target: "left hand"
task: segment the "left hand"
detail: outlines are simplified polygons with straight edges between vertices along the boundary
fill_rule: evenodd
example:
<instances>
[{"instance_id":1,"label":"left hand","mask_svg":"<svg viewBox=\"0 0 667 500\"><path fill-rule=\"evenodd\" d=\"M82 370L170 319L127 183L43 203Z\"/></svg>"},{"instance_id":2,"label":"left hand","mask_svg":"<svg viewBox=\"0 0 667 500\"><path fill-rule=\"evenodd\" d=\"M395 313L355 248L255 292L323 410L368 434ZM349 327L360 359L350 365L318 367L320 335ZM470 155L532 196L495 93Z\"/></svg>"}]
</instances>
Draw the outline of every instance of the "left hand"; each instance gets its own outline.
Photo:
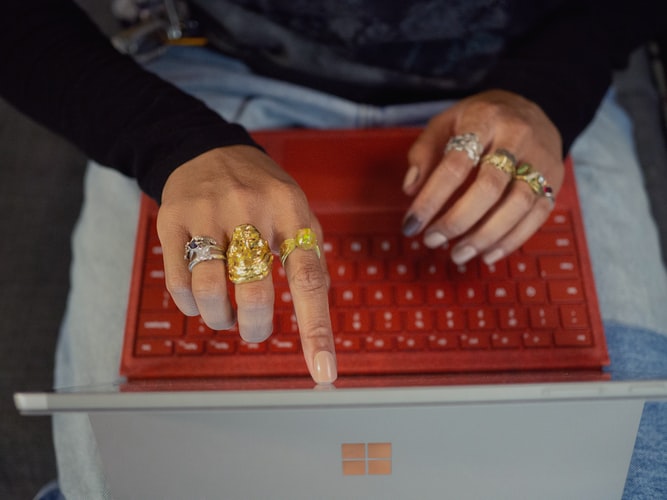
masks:
<instances>
[{"instance_id":1,"label":"left hand","mask_svg":"<svg viewBox=\"0 0 667 500\"><path fill-rule=\"evenodd\" d=\"M518 165L529 163L545 177L556 196L563 182L564 169L560 134L544 112L534 103L514 93L497 90L477 94L463 100L433 118L410 149L408 156L410 168L404 180L404 192L415 197L405 217L403 231L408 237L424 231L424 243L431 248L446 246L454 239L459 239L451 250L451 259L459 265L479 255L489 265L506 256L524 243L546 220L553 207L553 200L538 194L524 181L518 180L488 163L482 162L477 169L465 152L453 150L443 155L446 145L451 137L467 133L476 133L484 150L482 156L503 148L516 158ZM473 171L477 174L473 181L466 184Z\"/></svg>"}]
</instances>

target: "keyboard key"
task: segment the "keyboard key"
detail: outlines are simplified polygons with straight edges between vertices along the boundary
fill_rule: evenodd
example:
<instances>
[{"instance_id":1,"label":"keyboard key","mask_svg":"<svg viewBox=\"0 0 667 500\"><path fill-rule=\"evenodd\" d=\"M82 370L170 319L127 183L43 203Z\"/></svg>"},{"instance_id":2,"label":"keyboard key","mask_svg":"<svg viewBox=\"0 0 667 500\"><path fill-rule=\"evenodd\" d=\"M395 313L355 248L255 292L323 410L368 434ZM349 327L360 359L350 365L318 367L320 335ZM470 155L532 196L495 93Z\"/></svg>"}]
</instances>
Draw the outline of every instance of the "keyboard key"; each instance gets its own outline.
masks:
<instances>
[{"instance_id":1,"label":"keyboard key","mask_svg":"<svg viewBox=\"0 0 667 500\"><path fill-rule=\"evenodd\" d=\"M504 330L511 330L516 329L518 330L528 328L528 317L526 309L522 308L508 307L498 309L499 323L500 328Z\"/></svg>"},{"instance_id":2,"label":"keyboard key","mask_svg":"<svg viewBox=\"0 0 667 500\"><path fill-rule=\"evenodd\" d=\"M540 276L545 279L571 278L575 278L579 276L578 262L575 256L543 256L538 258L538 263L540 271Z\"/></svg>"},{"instance_id":3,"label":"keyboard key","mask_svg":"<svg viewBox=\"0 0 667 500\"><path fill-rule=\"evenodd\" d=\"M442 331L463 330L465 329L465 321L462 309L453 307L451 308L441 309L436 311L436 325L438 329Z\"/></svg>"},{"instance_id":4,"label":"keyboard key","mask_svg":"<svg viewBox=\"0 0 667 500\"><path fill-rule=\"evenodd\" d=\"M389 310L381 310L375 312L375 329L379 332L396 332L401 331L402 327L401 323L400 314L397 312Z\"/></svg>"},{"instance_id":5,"label":"keyboard key","mask_svg":"<svg viewBox=\"0 0 667 500\"><path fill-rule=\"evenodd\" d=\"M255 343L251 343L241 340L238 346L238 352L246 354L256 354L263 353L267 351L267 346L268 342Z\"/></svg>"},{"instance_id":6,"label":"keyboard key","mask_svg":"<svg viewBox=\"0 0 667 500\"><path fill-rule=\"evenodd\" d=\"M213 330L206 325L201 317L197 316L198 317L187 317L185 320L185 328L186 336L190 338L198 338L216 335L216 331Z\"/></svg>"},{"instance_id":7,"label":"keyboard key","mask_svg":"<svg viewBox=\"0 0 667 500\"><path fill-rule=\"evenodd\" d=\"M458 343L457 336L452 334L444 334L441 333L437 334L432 334L428 336L428 341L429 349L440 350L450 350L458 348Z\"/></svg>"},{"instance_id":8,"label":"keyboard key","mask_svg":"<svg viewBox=\"0 0 667 500\"><path fill-rule=\"evenodd\" d=\"M427 299L429 304L444 305L450 305L455 303L454 286L448 283L444 283L440 284L427 285Z\"/></svg>"},{"instance_id":9,"label":"keyboard key","mask_svg":"<svg viewBox=\"0 0 667 500\"><path fill-rule=\"evenodd\" d=\"M390 280L399 281L413 281L415 277L415 262L408 259L396 259L388 264L388 272Z\"/></svg>"},{"instance_id":10,"label":"keyboard key","mask_svg":"<svg viewBox=\"0 0 667 500\"><path fill-rule=\"evenodd\" d=\"M185 316L176 310L175 312L162 312L158 313L152 312L148 312L142 313L139 320L137 332L137 337L180 337L183 333L185 320Z\"/></svg>"},{"instance_id":11,"label":"keyboard key","mask_svg":"<svg viewBox=\"0 0 667 500\"><path fill-rule=\"evenodd\" d=\"M496 328L496 320L494 310L487 307L476 307L468 310L468 325L471 330L487 330Z\"/></svg>"},{"instance_id":12,"label":"keyboard key","mask_svg":"<svg viewBox=\"0 0 667 500\"><path fill-rule=\"evenodd\" d=\"M457 286L457 298L459 303L467 305L472 304L479 304L485 301L484 285L480 283L474 283L462 283Z\"/></svg>"},{"instance_id":13,"label":"keyboard key","mask_svg":"<svg viewBox=\"0 0 667 500\"><path fill-rule=\"evenodd\" d=\"M521 254L513 254L508 258L509 274L514 279L530 279L538 277L537 267L537 263L534 257Z\"/></svg>"},{"instance_id":14,"label":"keyboard key","mask_svg":"<svg viewBox=\"0 0 667 500\"><path fill-rule=\"evenodd\" d=\"M361 350L361 342L360 337L355 336L343 335L335 335L334 340L337 352L356 352Z\"/></svg>"},{"instance_id":15,"label":"keyboard key","mask_svg":"<svg viewBox=\"0 0 667 500\"><path fill-rule=\"evenodd\" d=\"M164 339L139 339L136 344L135 353L138 356L167 356L173 354L173 341Z\"/></svg>"},{"instance_id":16,"label":"keyboard key","mask_svg":"<svg viewBox=\"0 0 667 500\"><path fill-rule=\"evenodd\" d=\"M356 285L344 285L342 286L337 286L334 291L334 299L335 305L342 307L356 307L361 305L362 301L360 287Z\"/></svg>"},{"instance_id":17,"label":"keyboard key","mask_svg":"<svg viewBox=\"0 0 667 500\"><path fill-rule=\"evenodd\" d=\"M515 303L517 302L515 283L501 282L499 283L489 283L488 288L489 302L493 304L502 304Z\"/></svg>"},{"instance_id":18,"label":"keyboard key","mask_svg":"<svg viewBox=\"0 0 667 500\"><path fill-rule=\"evenodd\" d=\"M347 282L352 281L356 279L356 266L354 262L344 261L332 261L334 262L329 262L328 269L332 279L336 282Z\"/></svg>"},{"instance_id":19,"label":"keyboard key","mask_svg":"<svg viewBox=\"0 0 667 500\"><path fill-rule=\"evenodd\" d=\"M493 264L489 265L480 262L480 275L482 279L487 280L503 279L507 279L508 275L508 268L506 260L501 260Z\"/></svg>"},{"instance_id":20,"label":"keyboard key","mask_svg":"<svg viewBox=\"0 0 667 500\"><path fill-rule=\"evenodd\" d=\"M351 259L360 259L369 255L369 243L368 238L360 236L358 237L346 237L342 239L342 256Z\"/></svg>"},{"instance_id":21,"label":"keyboard key","mask_svg":"<svg viewBox=\"0 0 667 500\"><path fill-rule=\"evenodd\" d=\"M550 306L546 306L542 307L530 308L530 323L531 327L539 329L550 329L557 328L559 325L558 311L556 307Z\"/></svg>"},{"instance_id":22,"label":"keyboard key","mask_svg":"<svg viewBox=\"0 0 667 500\"><path fill-rule=\"evenodd\" d=\"M554 339L556 345L562 347L584 347L593 345L593 340L590 331L585 330L580 332L570 331L559 331L555 332Z\"/></svg>"},{"instance_id":23,"label":"keyboard key","mask_svg":"<svg viewBox=\"0 0 667 500\"><path fill-rule=\"evenodd\" d=\"M271 352L286 353L295 353L299 351L300 346L300 342L298 337L292 338L280 338L272 337L269 341L269 349Z\"/></svg>"},{"instance_id":24,"label":"keyboard key","mask_svg":"<svg viewBox=\"0 0 667 500\"><path fill-rule=\"evenodd\" d=\"M559 231L545 231L537 233L528 240L522 247L523 251L529 254L560 253L573 253L575 252L573 235L569 232Z\"/></svg>"},{"instance_id":25,"label":"keyboard key","mask_svg":"<svg viewBox=\"0 0 667 500\"><path fill-rule=\"evenodd\" d=\"M223 354L232 354L236 351L235 347L236 341L232 339L228 339L220 340L216 339L212 339L207 341L206 346L206 352L210 354L218 355Z\"/></svg>"},{"instance_id":26,"label":"keyboard key","mask_svg":"<svg viewBox=\"0 0 667 500\"><path fill-rule=\"evenodd\" d=\"M411 308L406 311L406 329L411 332L424 331L430 331L433 329L432 312L428 310L424 310Z\"/></svg>"},{"instance_id":27,"label":"keyboard key","mask_svg":"<svg viewBox=\"0 0 667 500\"><path fill-rule=\"evenodd\" d=\"M199 355L203 354L204 350L204 340L192 340L178 339L175 344L175 353L182 355Z\"/></svg>"},{"instance_id":28,"label":"keyboard key","mask_svg":"<svg viewBox=\"0 0 667 500\"><path fill-rule=\"evenodd\" d=\"M343 320L342 327L345 332L371 332L370 315L367 309L363 309L361 310L347 310L343 312Z\"/></svg>"},{"instance_id":29,"label":"keyboard key","mask_svg":"<svg viewBox=\"0 0 667 500\"><path fill-rule=\"evenodd\" d=\"M426 338L422 335L399 335L396 339L396 345L398 349L403 351L422 350L427 346Z\"/></svg>"},{"instance_id":30,"label":"keyboard key","mask_svg":"<svg viewBox=\"0 0 667 500\"><path fill-rule=\"evenodd\" d=\"M385 306L393 304L394 300L392 290L389 285L384 284L380 285L369 285L366 289L366 304L370 306Z\"/></svg>"},{"instance_id":31,"label":"keyboard key","mask_svg":"<svg viewBox=\"0 0 667 500\"><path fill-rule=\"evenodd\" d=\"M424 291L423 286L411 284L399 284L396 288L396 301L398 305L405 306L416 306L424 304Z\"/></svg>"},{"instance_id":32,"label":"keyboard key","mask_svg":"<svg viewBox=\"0 0 667 500\"><path fill-rule=\"evenodd\" d=\"M580 282L576 281L559 281L548 283L549 295L553 302L583 302L584 299L583 290Z\"/></svg>"},{"instance_id":33,"label":"keyboard key","mask_svg":"<svg viewBox=\"0 0 667 500\"><path fill-rule=\"evenodd\" d=\"M399 254L399 239L395 236L377 236L372 238L372 243L371 256L377 258L383 259L383 260L397 257Z\"/></svg>"},{"instance_id":34,"label":"keyboard key","mask_svg":"<svg viewBox=\"0 0 667 500\"><path fill-rule=\"evenodd\" d=\"M562 306L560 309L562 326L568 329L588 328L589 325L588 314L585 306L577 305L571 306Z\"/></svg>"},{"instance_id":35,"label":"keyboard key","mask_svg":"<svg viewBox=\"0 0 667 500\"><path fill-rule=\"evenodd\" d=\"M522 345L521 338L521 333L517 332L496 332L491 335L491 345L495 348L503 349L506 348L518 348Z\"/></svg>"},{"instance_id":36,"label":"keyboard key","mask_svg":"<svg viewBox=\"0 0 667 500\"><path fill-rule=\"evenodd\" d=\"M519 289L519 299L522 304L541 304L547 302L547 296L545 283L540 281L531 281L527 282L523 282L518 285Z\"/></svg>"},{"instance_id":37,"label":"keyboard key","mask_svg":"<svg viewBox=\"0 0 667 500\"><path fill-rule=\"evenodd\" d=\"M176 311L177 309L168 291L162 286L160 287L146 287L143 291L141 301L141 308L145 311L170 311L168 310Z\"/></svg>"},{"instance_id":38,"label":"keyboard key","mask_svg":"<svg viewBox=\"0 0 667 500\"><path fill-rule=\"evenodd\" d=\"M478 332L474 333L462 334L459 338L461 344L461 348L466 349L488 349L490 345L490 339L489 335L485 333Z\"/></svg>"},{"instance_id":39,"label":"keyboard key","mask_svg":"<svg viewBox=\"0 0 667 500\"><path fill-rule=\"evenodd\" d=\"M377 351L389 351L393 350L394 346L394 338L387 336L367 336L365 339L365 346L366 350L370 352Z\"/></svg>"},{"instance_id":40,"label":"keyboard key","mask_svg":"<svg viewBox=\"0 0 667 500\"><path fill-rule=\"evenodd\" d=\"M359 264L359 279L366 282L371 281L379 281L385 278L384 262L377 260L374 261L365 261Z\"/></svg>"},{"instance_id":41,"label":"keyboard key","mask_svg":"<svg viewBox=\"0 0 667 500\"><path fill-rule=\"evenodd\" d=\"M522 335L524 346L529 348L536 347L548 347L552 345L552 336L551 332L526 332Z\"/></svg>"}]
</instances>

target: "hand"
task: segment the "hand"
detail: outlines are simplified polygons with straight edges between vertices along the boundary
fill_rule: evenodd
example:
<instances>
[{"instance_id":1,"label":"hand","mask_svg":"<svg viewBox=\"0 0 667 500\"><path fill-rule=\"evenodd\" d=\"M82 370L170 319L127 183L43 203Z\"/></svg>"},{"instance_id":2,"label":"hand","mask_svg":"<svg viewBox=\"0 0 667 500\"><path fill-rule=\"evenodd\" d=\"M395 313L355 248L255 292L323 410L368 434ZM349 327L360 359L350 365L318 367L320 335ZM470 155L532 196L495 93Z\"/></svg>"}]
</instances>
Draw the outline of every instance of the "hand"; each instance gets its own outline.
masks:
<instances>
[{"instance_id":1,"label":"hand","mask_svg":"<svg viewBox=\"0 0 667 500\"><path fill-rule=\"evenodd\" d=\"M184 245L194 236L209 236L226 248L235 227L242 224L254 224L275 254L284 240L293 237L300 228L312 228L322 242L322 230L302 191L292 178L265 154L255 147L239 145L220 148L205 153L180 166L169 177L162 192L162 203L158 215L157 228L163 250L166 286L177 306L185 314L191 316L199 315L210 328L218 330L232 328L237 318L240 335L246 342L261 342L272 334L274 291L271 275L258 281L235 285L236 315L233 309L228 292L226 266L219 260L200 262L189 271L183 256ZM306 363L314 380L319 383L332 383L337 375L334 345L328 305L329 278L324 259L311 250L295 249L286 260L285 269L293 301Z\"/></svg>"},{"instance_id":2,"label":"hand","mask_svg":"<svg viewBox=\"0 0 667 500\"><path fill-rule=\"evenodd\" d=\"M502 149L511 153L519 164L529 163L544 176L556 195L563 182L564 172L560 134L552 123L538 106L518 95L504 91L496 90L481 93L465 99L433 118L411 148L408 155L410 167L404 180L404 191L410 195L416 195L405 217L403 231L409 237L424 230L424 243L431 248L444 246L456 238L460 238L451 250L451 259L461 265L479 254L488 265L509 254L524 243L545 221L553 207L553 200L535 193L525 181L513 180L512 176L483 161L476 171L474 163L465 152L453 150L443 155L448 140L453 136L472 132L478 136L486 154ZM473 172L478 173L472 182L465 184ZM463 192L456 192L465 185Z\"/></svg>"}]
</instances>

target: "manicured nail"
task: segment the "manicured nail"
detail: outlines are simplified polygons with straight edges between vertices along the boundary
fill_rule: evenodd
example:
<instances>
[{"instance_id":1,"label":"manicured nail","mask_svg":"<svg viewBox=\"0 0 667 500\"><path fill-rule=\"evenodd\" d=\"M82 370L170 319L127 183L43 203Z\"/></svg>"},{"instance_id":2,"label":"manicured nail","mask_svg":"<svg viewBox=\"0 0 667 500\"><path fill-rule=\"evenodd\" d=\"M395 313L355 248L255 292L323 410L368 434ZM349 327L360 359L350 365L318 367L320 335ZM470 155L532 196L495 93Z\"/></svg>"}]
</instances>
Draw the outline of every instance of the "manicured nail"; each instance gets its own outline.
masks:
<instances>
[{"instance_id":1,"label":"manicured nail","mask_svg":"<svg viewBox=\"0 0 667 500\"><path fill-rule=\"evenodd\" d=\"M407 190L418 180L420 172L419 168L416 166L411 166L408 170L405 176L403 183L403 191Z\"/></svg>"},{"instance_id":2,"label":"manicured nail","mask_svg":"<svg viewBox=\"0 0 667 500\"><path fill-rule=\"evenodd\" d=\"M477 253L476 249L471 246L465 246L463 247L457 247L453 249L451 253L451 257L454 262L459 265L463 264L467 262L474 257Z\"/></svg>"},{"instance_id":3,"label":"manicured nail","mask_svg":"<svg viewBox=\"0 0 667 500\"><path fill-rule=\"evenodd\" d=\"M493 264L504 257L504 251L501 249L496 249L483 256L483 260L486 265L491 265Z\"/></svg>"},{"instance_id":4,"label":"manicured nail","mask_svg":"<svg viewBox=\"0 0 667 500\"><path fill-rule=\"evenodd\" d=\"M421 222L413 215L409 215L405 221L403 225L402 230L404 236L409 237L414 236L419 230L421 226Z\"/></svg>"},{"instance_id":5,"label":"manicured nail","mask_svg":"<svg viewBox=\"0 0 667 500\"><path fill-rule=\"evenodd\" d=\"M333 354L327 351L319 351L314 358L314 380L319 384L331 384L337 379L337 372L336 363Z\"/></svg>"},{"instance_id":6,"label":"manicured nail","mask_svg":"<svg viewBox=\"0 0 667 500\"><path fill-rule=\"evenodd\" d=\"M447 244L447 238L443 234L436 231L434 231L425 235L424 240L424 244L429 248L438 248L443 246Z\"/></svg>"}]
</instances>

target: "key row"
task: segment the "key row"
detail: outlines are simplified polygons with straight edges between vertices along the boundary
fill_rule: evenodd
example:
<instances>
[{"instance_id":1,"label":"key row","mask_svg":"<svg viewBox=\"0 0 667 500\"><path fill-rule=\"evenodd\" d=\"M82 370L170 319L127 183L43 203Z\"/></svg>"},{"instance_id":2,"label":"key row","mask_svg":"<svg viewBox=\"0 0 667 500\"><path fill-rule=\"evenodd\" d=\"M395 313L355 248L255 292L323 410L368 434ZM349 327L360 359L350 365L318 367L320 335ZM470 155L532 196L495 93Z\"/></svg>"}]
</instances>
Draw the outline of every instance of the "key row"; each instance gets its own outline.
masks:
<instances>
[{"instance_id":1,"label":"key row","mask_svg":"<svg viewBox=\"0 0 667 500\"><path fill-rule=\"evenodd\" d=\"M554 331L528 332L515 331L501 332L452 333L383 335L350 336L346 335L335 335L335 342L337 353L362 352L381 352L400 351L404 352L427 351L480 350L564 347L589 347L594 343L590 330L575 331ZM301 352L298 337L281 338L273 337L262 343L248 343L243 340L232 338L194 339L169 339L143 338L137 339L135 346L135 354L139 356L164 356L179 355L186 356L275 353L294 354Z\"/></svg>"}]
</instances>

